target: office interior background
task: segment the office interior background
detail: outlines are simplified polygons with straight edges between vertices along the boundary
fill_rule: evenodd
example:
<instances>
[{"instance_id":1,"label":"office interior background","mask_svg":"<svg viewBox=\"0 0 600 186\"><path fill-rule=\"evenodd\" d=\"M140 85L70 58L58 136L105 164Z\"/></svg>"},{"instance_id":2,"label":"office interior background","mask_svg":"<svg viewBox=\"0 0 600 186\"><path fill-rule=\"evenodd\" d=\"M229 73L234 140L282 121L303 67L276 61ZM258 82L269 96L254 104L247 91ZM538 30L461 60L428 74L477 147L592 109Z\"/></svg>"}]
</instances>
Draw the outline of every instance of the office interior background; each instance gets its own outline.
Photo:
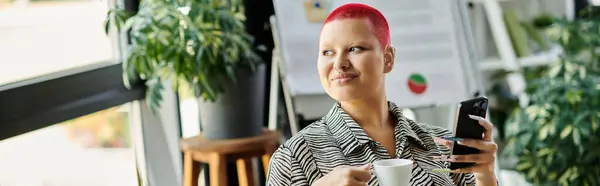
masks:
<instances>
[{"instance_id":1,"label":"office interior background","mask_svg":"<svg viewBox=\"0 0 600 186\"><path fill-rule=\"evenodd\" d=\"M154 111L146 105L153 105L153 100L148 100L147 81L132 81L131 85L124 81L123 74L128 68L122 65L131 44L129 32L106 26L107 20L115 21L115 15L108 12L114 8L136 12L142 7L139 0L0 0L0 186L124 186L143 185L162 186L183 185L184 160L179 141L202 133L200 122L199 102L190 87L180 86L176 91L170 84L163 87L161 106ZM600 21L595 18L577 14L600 2L583 0L464 0L476 49L471 51L478 59L477 71L485 88L484 95L492 100L488 114L496 128L495 139L501 148L498 156L498 175L501 185L539 185L548 178L556 185L599 185L600 168L592 168L600 163L599 139L597 125L600 120L597 84L593 80L590 86L578 85L599 76L597 55L577 60L569 58L581 51L596 51L600 41ZM245 12L245 31L254 38L252 45L256 53L266 64L264 83L264 95L257 96L264 102L260 108L265 128L269 127L270 83L273 50L275 46L269 17L276 14L272 1L243 1ZM297 125L301 128L324 115L335 102L325 94L295 95L293 101ZM446 127L451 117L447 111L454 104L406 109L406 114L417 121ZM289 121L278 119L276 129L286 137L291 136ZM264 179L259 160L253 162L256 185L264 185ZM230 185L237 185L237 177L234 163L227 173ZM203 163L199 184L208 185L207 165ZM277 112L280 118L287 118L286 106L279 106ZM515 91L515 87L524 87L541 83L540 89L531 88ZM552 103L553 99L568 102L567 106ZM573 83L569 71L578 71L572 78L581 80ZM561 29L549 29L555 24L563 24ZM580 158L568 159L576 156L568 152L579 152ZM575 66L564 61L580 61ZM573 108L586 108L574 113ZM523 118L539 118L526 122ZM535 153L527 149L539 149Z\"/></svg>"}]
</instances>

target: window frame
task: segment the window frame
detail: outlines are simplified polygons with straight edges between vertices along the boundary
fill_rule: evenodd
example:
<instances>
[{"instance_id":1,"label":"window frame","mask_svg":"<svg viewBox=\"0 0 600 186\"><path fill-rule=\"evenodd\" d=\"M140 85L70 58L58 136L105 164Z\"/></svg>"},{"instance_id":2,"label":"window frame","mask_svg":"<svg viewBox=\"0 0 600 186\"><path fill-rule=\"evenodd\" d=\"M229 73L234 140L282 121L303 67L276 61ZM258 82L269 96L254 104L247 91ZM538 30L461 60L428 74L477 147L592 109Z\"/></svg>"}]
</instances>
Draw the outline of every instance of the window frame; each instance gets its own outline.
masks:
<instances>
[{"instance_id":1,"label":"window frame","mask_svg":"<svg viewBox=\"0 0 600 186\"><path fill-rule=\"evenodd\" d=\"M2 106L0 110L0 129L0 140L9 138L75 118L133 101L142 99L145 94L145 87L142 81L135 82L130 89L125 88L121 77L122 71L121 64L104 62L70 70L63 71L6 85L0 86L0 102Z\"/></svg>"}]
</instances>

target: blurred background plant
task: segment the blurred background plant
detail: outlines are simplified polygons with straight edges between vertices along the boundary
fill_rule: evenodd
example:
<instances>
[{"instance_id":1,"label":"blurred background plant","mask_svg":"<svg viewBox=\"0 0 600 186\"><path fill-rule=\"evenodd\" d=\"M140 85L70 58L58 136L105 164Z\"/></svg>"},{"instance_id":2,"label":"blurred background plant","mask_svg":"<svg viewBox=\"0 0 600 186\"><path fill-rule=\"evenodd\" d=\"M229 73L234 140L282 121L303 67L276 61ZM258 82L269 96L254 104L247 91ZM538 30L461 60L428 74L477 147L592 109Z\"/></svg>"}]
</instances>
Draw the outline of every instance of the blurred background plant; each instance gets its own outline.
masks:
<instances>
[{"instance_id":1,"label":"blurred background plant","mask_svg":"<svg viewBox=\"0 0 600 186\"><path fill-rule=\"evenodd\" d=\"M519 107L519 97L510 92L504 77L513 72L504 70L500 70L495 72L489 77L491 86L487 92L495 99L495 104L491 107L489 109L491 120L499 130L501 140L504 136L505 124L512 112ZM526 48L532 48L537 52L541 52L548 51L551 46L551 42L546 31L553 23L554 19L557 19L552 15L547 13L543 13L533 18L531 21L523 21L517 26L521 28L525 37L520 38L531 44ZM530 66L521 69L525 79L525 82L531 82L543 76L543 73L549 68L546 66ZM527 92L532 92L535 87L528 87ZM514 32L510 35L518 34ZM513 30L518 28L512 28Z\"/></svg>"},{"instance_id":2,"label":"blurred background plant","mask_svg":"<svg viewBox=\"0 0 600 186\"><path fill-rule=\"evenodd\" d=\"M531 103L524 108L516 107L508 119L505 128L505 138L507 142L504 153L517 158L516 170L524 175L527 181L535 185L600 185L600 179L600 149L600 131L598 127L600 120L600 59L598 48L600 44L600 20L595 16L598 8L590 7L581 13L585 18L576 20L554 19L553 23L547 30L548 36L563 48L563 53L560 57L559 62L552 65L546 70L541 70L541 77L535 77L526 93L531 97Z\"/></svg>"},{"instance_id":3,"label":"blurred background plant","mask_svg":"<svg viewBox=\"0 0 600 186\"><path fill-rule=\"evenodd\" d=\"M236 84L236 77L240 70L255 72L258 65L263 62L252 46L254 38L246 32L244 24L245 19L243 2L239 0L149 0L140 2L140 9L136 14L119 8L112 8L107 15L106 30L108 34L111 27L115 26L117 30L129 30L132 44L128 49L128 54L123 62L124 81L128 86L131 81L144 80L148 88L146 94L149 106L153 111L160 107L164 82L170 81L174 90L182 91L188 97L190 92L196 97L209 102L215 102L219 95L223 94L227 85Z\"/></svg>"}]
</instances>

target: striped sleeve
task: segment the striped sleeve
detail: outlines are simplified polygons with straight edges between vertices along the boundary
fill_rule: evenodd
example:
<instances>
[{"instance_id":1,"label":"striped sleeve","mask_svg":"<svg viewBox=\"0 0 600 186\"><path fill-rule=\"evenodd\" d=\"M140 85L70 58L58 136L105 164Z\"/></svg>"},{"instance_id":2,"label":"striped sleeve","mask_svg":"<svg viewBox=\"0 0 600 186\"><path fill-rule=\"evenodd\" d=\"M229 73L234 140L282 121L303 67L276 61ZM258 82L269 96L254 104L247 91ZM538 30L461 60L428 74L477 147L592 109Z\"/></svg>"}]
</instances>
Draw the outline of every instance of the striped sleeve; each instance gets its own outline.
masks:
<instances>
[{"instance_id":1,"label":"striped sleeve","mask_svg":"<svg viewBox=\"0 0 600 186\"><path fill-rule=\"evenodd\" d=\"M476 180L473 173L450 173L450 177L451 177L455 185L460 186L475 186L476 184ZM432 133L434 137L445 137L452 136L452 132L446 129L436 126L429 125L425 124L420 124L423 128L427 129ZM449 150L447 153L450 154Z\"/></svg>"},{"instance_id":2,"label":"striped sleeve","mask_svg":"<svg viewBox=\"0 0 600 186\"><path fill-rule=\"evenodd\" d=\"M466 186L475 186L476 184L476 180L473 173L461 173L457 174L455 173L451 173L450 175L455 185Z\"/></svg>"},{"instance_id":3,"label":"striped sleeve","mask_svg":"<svg viewBox=\"0 0 600 186\"><path fill-rule=\"evenodd\" d=\"M308 181L302 173L299 162L292 156L292 153L290 149L284 146L280 146L280 147L273 155L270 162L268 175L267 176L267 186L287 186L308 185Z\"/></svg>"}]
</instances>

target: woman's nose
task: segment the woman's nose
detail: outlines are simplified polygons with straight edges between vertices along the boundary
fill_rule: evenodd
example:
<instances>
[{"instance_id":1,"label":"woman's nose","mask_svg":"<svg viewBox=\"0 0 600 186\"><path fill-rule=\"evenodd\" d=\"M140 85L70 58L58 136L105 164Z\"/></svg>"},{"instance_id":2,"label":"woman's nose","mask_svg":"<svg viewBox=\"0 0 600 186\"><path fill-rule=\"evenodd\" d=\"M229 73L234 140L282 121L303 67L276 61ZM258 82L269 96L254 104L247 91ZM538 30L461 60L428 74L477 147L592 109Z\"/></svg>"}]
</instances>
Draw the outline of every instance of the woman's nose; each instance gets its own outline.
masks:
<instances>
[{"instance_id":1,"label":"woman's nose","mask_svg":"<svg viewBox=\"0 0 600 186\"><path fill-rule=\"evenodd\" d=\"M336 70L345 70L349 68L351 64L349 60L348 59L343 56L345 55L340 55L335 58L335 60L333 66Z\"/></svg>"}]
</instances>

